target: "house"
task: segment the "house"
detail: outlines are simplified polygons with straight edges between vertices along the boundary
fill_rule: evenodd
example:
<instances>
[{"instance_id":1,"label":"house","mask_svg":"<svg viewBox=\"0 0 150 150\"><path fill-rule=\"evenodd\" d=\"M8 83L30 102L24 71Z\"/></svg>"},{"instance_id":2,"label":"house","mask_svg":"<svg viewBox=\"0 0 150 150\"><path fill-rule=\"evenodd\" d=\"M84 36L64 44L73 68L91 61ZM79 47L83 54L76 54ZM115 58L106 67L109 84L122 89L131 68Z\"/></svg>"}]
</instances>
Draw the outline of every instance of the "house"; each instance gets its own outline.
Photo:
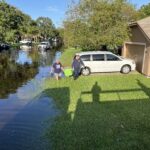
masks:
<instances>
[{"instance_id":1,"label":"house","mask_svg":"<svg viewBox=\"0 0 150 150\"><path fill-rule=\"evenodd\" d=\"M122 53L123 56L129 58L134 59L136 63L137 68L137 72L138 71L143 74L147 76L150 76L150 17L147 17L147 18L140 20L136 22L130 24L131 34L131 36L130 41L124 43L124 45Z\"/></svg>"}]
</instances>

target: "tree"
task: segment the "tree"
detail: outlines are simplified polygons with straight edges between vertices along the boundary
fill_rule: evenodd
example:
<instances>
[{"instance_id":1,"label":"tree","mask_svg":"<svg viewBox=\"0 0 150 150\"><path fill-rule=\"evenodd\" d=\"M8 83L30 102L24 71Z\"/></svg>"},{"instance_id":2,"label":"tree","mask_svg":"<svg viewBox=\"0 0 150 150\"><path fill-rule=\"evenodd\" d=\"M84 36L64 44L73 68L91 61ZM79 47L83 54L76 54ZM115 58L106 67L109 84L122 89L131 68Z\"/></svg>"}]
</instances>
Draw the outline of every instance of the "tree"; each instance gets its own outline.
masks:
<instances>
[{"instance_id":1,"label":"tree","mask_svg":"<svg viewBox=\"0 0 150 150\"><path fill-rule=\"evenodd\" d=\"M15 7L8 4L7 4L5 0L0 0L0 41L10 42L14 43L19 42L20 39L23 38L29 38L34 39L37 41L39 37L42 37L46 39L54 36L58 34L58 32L55 28L51 19L46 17L39 17L36 21L31 18L30 16L25 14L21 11Z\"/></svg>"},{"instance_id":2,"label":"tree","mask_svg":"<svg viewBox=\"0 0 150 150\"><path fill-rule=\"evenodd\" d=\"M139 14L141 19L146 17L150 16L150 3L146 5L143 5L139 10Z\"/></svg>"},{"instance_id":3,"label":"tree","mask_svg":"<svg viewBox=\"0 0 150 150\"><path fill-rule=\"evenodd\" d=\"M28 15L22 13L21 11L14 7L8 4L4 1L1 1L0 4L0 34L2 38L1 39L2 41L13 42L18 42L19 37L23 36L22 35L27 33L27 30L32 20Z\"/></svg>"},{"instance_id":4,"label":"tree","mask_svg":"<svg viewBox=\"0 0 150 150\"><path fill-rule=\"evenodd\" d=\"M114 1L106 0L80 0L78 4L74 5L68 12L67 18L64 22L64 40L66 45L69 46L74 46L78 45L83 48L86 49L99 49L100 45L107 45L110 47L115 47L118 45L122 45L123 42L129 38L129 34L128 23L137 19L137 13L133 5L132 5L125 0L112 0Z\"/></svg>"},{"instance_id":5,"label":"tree","mask_svg":"<svg viewBox=\"0 0 150 150\"><path fill-rule=\"evenodd\" d=\"M22 12L15 8L16 7L11 6L4 2L1 2L0 5L0 20L1 18L0 25L3 27L5 27L5 29L18 29L21 24L22 26L23 16Z\"/></svg>"},{"instance_id":6,"label":"tree","mask_svg":"<svg viewBox=\"0 0 150 150\"><path fill-rule=\"evenodd\" d=\"M36 20L37 26L38 26L40 35L44 38L47 39L53 36L54 36L55 27L54 26L51 19L47 17L40 17Z\"/></svg>"}]
</instances>

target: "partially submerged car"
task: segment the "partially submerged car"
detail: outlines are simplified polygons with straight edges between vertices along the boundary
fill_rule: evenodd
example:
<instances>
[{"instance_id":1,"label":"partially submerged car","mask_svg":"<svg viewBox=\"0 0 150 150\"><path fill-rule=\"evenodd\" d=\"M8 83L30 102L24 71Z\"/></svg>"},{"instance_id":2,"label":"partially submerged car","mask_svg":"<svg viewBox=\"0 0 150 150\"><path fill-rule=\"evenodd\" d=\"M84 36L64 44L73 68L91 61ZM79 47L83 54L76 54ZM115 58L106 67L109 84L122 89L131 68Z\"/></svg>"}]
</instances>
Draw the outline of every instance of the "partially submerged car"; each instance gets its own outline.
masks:
<instances>
[{"instance_id":1,"label":"partially submerged car","mask_svg":"<svg viewBox=\"0 0 150 150\"><path fill-rule=\"evenodd\" d=\"M45 41L41 42L38 46L38 50L47 50L52 48L52 47L49 41Z\"/></svg>"},{"instance_id":2,"label":"partially submerged car","mask_svg":"<svg viewBox=\"0 0 150 150\"><path fill-rule=\"evenodd\" d=\"M25 45L31 45L32 44L32 40L28 39L24 39L20 41L20 44Z\"/></svg>"},{"instance_id":3,"label":"partially submerged car","mask_svg":"<svg viewBox=\"0 0 150 150\"><path fill-rule=\"evenodd\" d=\"M10 49L10 45L7 43L0 42L0 51L5 50L6 50Z\"/></svg>"},{"instance_id":4,"label":"partially submerged car","mask_svg":"<svg viewBox=\"0 0 150 150\"><path fill-rule=\"evenodd\" d=\"M75 55L79 55L84 64L84 65L81 70L81 73L84 75L89 75L90 73L105 72L120 72L126 74L127 74L131 71L135 70L136 66L135 62L133 60L121 57L116 55L111 52L105 51L87 51L89 52L84 52L78 53Z\"/></svg>"}]
</instances>

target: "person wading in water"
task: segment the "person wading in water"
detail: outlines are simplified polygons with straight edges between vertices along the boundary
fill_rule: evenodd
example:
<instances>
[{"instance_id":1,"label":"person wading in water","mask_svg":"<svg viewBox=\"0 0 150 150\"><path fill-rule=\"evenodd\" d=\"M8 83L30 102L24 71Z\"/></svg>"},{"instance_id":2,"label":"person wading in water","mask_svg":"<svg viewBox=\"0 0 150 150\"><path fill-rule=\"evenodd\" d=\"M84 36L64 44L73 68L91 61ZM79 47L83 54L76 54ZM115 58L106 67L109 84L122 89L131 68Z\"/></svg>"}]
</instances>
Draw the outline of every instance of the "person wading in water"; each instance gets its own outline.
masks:
<instances>
[{"instance_id":1,"label":"person wading in water","mask_svg":"<svg viewBox=\"0 0 150 150\"><path fill-rule=\"evenodd\" d=\"M60 61L58 60L57 59L53 65L54 74L56 79L57 80L61 79L62 74L63 70L63 67Z\"/></svg>"}]
</instances>

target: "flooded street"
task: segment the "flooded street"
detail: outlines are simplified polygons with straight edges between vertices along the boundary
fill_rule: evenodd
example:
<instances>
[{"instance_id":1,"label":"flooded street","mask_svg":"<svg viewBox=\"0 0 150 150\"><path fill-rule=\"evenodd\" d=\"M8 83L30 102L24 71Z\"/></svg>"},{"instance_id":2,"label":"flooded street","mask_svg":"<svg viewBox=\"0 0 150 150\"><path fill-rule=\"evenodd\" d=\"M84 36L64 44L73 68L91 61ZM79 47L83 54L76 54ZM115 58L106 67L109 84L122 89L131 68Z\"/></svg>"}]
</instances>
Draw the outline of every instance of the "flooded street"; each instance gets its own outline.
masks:
<instances>
[{"instance_id":1,"label":"flooded street","mask_svg":"<svg viewBox=\"0 0 150 150\"><path fill-rule=\"evenodd\" d=\"M6 53L0 55L0 57L7 57L3 60L8 60L8 62L3 62L0 64L7 64L5 68L0 70L1 71L0 82L0 150L31 150L35 149L38 150L42 150L50 148L46 141L45 135L44 134L46 129L50 124L59 112L58 111L55 106L52 99L48 97L44 94L45 87L44 86L44 80L51 77L50 71L50 67L55 57L59 57L61 53L59 52L55 53L54 51L40 52L36 50L29 51L19 50L11 50L10 52Z\"/></svg>"}]
</instances>

